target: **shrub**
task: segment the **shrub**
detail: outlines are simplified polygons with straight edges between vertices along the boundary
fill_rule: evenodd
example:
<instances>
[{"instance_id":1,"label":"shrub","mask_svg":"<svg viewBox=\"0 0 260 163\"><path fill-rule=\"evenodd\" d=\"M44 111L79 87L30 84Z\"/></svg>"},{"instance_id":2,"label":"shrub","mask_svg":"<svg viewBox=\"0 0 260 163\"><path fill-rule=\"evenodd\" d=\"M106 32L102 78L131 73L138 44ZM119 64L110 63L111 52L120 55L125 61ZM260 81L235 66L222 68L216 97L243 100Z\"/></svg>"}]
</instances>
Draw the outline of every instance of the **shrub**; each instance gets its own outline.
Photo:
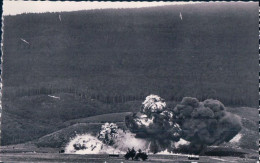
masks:
<instances>
[{"instance_id":1,"label":"shrub","mask_svg":"<svg viewBox=\"0 0 260 163\"><path fill-rule=\"evenodd\" d=\"M130 151L129 147L128 150L126 154L124 156L127 161L129 158L133 158L131 159L133 160L136 154L136 152L133 147Z\"/></svg>"},{"instance_id":2,"label":"shrub","mask_svg":"<svg viewBox=\"0 0 260 163\"><path fill-rule=\"evenodd\" d=\"M140 148L138 151L138 153L135 153L137 152L133 149L135 148L130 149L132 150L128 149L128 151L124 156L127 161L129 158L132 158L132 160L138 160L142 159L144 161L148 159L148 155L144 152L142 152Z\"/></svg>"}]
</instances>

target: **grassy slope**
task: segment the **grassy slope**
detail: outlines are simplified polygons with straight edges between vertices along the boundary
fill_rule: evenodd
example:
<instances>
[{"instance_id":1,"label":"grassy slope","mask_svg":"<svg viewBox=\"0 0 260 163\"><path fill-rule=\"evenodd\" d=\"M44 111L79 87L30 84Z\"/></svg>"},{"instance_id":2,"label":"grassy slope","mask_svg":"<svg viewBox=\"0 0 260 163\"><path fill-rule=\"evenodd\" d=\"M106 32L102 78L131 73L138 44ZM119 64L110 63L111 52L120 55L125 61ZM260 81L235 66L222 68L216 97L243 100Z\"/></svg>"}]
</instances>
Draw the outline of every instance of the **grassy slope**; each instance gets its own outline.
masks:
<instances>
[{"instance_id":1,"label":"grassy slope","mask_svg":"<svg viewBox=\"0 0 260 163\"><path fill-rule=\"evenodd\" d=\"M83 134L88 133L93 135L96 136L101 127L102 124L105 124L103 123L78 123L73 125L57 131L55 132L42 137L37 140L36 140L35 144L40 147L54 147L58 148L63 147L70 141L70 139L75 137L77 133L78 134ZM124 122L118 122L116 123L119 127L124 128L125 128Z\"/></svg>"},{"instance_id":2,"label":"grassy slope","mask_svg":"<svg viewBox=\"0 0 260 163\"><path fill-rule=\"evenodd\" d=\"M125 112L121 113L114 113L99 115L85 118L77 119L72 120L64 122L64 125L67 126L72 125L78 123L103 123L107 122L111 123L118 122L124 122L125 118L125 116L130 114L133 112Z\"/></svg>"},{"instance_id":3,"label":"grassy slope","mask_svg":"<svg viewBox=\"0 0 260 163\"><path fill-rule=\"evenodd\" d=\"M258 98L257 85L257 51L258 29L253 27L258 25L257 6L253 3L246 5L238 2L236 7L230 3L224 6L208 4L201 5L173 6L154 8L118 10L101 10L61 13L62 22L59 21L57 13L36 14L26 14L15 16L7 16L4 20L4 33L3 93L2 144L9 144L23 142L35 139L62 128L65 121L107 113L136 111L146 95L152 93L160 95L168 101L178 101L184 96L194 96L200 99L211 97L219 99L226 105L232 105L236 104L256 106ZM60 96L62 100L56 100L46 96L50 94ZM19 38L27 40L31 45L24 44ZM183 16L183 22L179 17L179 11Z\"/></svg>"},{"instance_id":4,"label":"grassy slope","mask_svg":"<svg viewBox=\"0 0 260 163\"><path fill-rule=\"evenodd\" d=\"M228 108L227 110L235 114L239 115L242 119L242 123L243 127L240 133L242 136L238 143L226 143L222 145L224 146L236 146L241 148L252 149L256 150L260 147L258 147L259 143L259 136L258 127L259 123L258 122L259 120L258 111L256 108L244 107L241 107L237 108Z\"/></svg>"},{"instance_id":5,"label":"grassy slope","mask_svg":"<svg viewBox=\"0 0 260 163\"><path fill-rule=\"evenodd\" d=\"M4 145L12 143L14 144L29 141L35 139L63 128L78 122L87 122L88 118L84 121L84 118L102 114L117 112L120 116L120 112L129 111L137 111L139 108L140 102L133 102L123 103L112 105L105 104L100 102L86 99L81 99L76 97L72 94L65 93L56 94L54 95L60 97L60 100L52 98L46 95L28 96L18 98L15 100L5 104L3 111L2 122L2 141ZM107 120L113 117L109 116L105 118ZM118 106L122 110L117 110ZM82 121L77 121L80 117ZM6 110L10 108L10 110ZM91 117L89 120L91 121Z\"/></svg>"},{"instance_id":6,"label":"grassy slope","mask_svg":"<svg viewBox=\"0 0 260 163\"><path fill-rule=\"evenodd\" d=\"M106 122L111 122L115 123L121 128L125 128L124 121L125 116L131 113L132 112L124 112L122 113L115 113L99 115L85 118L76 119L64 122L63 125L65 128L44 136L40 138L35 141L35 144L40 147L54 147L58 148L63 147L68 143L70 139L75 137L77 133L78 134L81 134L88 133L96 136L100 129L102 124Z\"/></svg>"}]
</instances>

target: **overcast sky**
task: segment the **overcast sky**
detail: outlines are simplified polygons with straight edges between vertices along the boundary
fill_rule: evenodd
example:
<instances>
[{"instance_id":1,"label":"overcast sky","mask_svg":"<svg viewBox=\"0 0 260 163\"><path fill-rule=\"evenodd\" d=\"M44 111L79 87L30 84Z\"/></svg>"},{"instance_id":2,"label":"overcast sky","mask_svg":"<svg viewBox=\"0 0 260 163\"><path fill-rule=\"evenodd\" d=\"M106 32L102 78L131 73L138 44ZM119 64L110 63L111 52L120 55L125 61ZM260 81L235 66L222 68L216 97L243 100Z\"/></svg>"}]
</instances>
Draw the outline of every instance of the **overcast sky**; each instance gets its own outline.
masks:
<instances>
[{"instance_id":1,"label":"overcast sky","mask_svg":"<svg viewBox=\"0 0 260 163\"><path fill-rule=\"evenodd\" d=\"M13 15L25 13L34 13L51 12L70 11L85 10L94 9L115 8L131 8L148 7L152 6L173 5L181 5L189 3L195 3L193 2L64 2L36 1L10 1L4 0L3 5L3 15Z\"/></svg>"}]
</instances>

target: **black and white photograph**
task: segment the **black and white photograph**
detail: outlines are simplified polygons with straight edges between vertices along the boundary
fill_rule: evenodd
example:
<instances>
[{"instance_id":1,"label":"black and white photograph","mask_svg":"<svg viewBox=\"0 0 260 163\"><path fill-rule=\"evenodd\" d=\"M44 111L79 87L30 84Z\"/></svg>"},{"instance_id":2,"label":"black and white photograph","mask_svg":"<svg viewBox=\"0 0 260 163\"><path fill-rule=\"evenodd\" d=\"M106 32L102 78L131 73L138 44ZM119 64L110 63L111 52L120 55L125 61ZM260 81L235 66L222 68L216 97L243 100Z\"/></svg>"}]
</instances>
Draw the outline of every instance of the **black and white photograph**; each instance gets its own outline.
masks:
<instances>
[{"instance_id":1,"label":"black and white photograph","mask_svg":"<svg viewBox=\"0 0 260 163\"><path fill-rule=\"evenodd\" d=\"M136 163L140 162L157 163L257 163L259 159L259 101L259 9L258 2L170 2L156 1L152 2L64 1L3 1L1 48L1 76L0 113L1 127L0 163Z\"/></svg>"}]
</instances>

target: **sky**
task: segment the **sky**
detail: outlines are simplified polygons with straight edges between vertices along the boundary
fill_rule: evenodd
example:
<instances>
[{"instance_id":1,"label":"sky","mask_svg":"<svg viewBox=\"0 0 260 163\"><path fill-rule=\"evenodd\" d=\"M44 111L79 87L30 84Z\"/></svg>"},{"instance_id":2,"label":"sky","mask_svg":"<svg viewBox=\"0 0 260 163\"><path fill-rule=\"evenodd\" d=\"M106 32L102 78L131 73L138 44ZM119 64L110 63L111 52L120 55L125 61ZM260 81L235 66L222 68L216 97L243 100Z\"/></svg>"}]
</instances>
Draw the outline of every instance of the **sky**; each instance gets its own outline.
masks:
<instances>
[{"instance_id":1,"label":"sky","mask_svg":"<svg viewBox=\"0 0 260 163\"><path fill-rule=\"evenodd\" d=\"M25 13L32 13L53 12L67 11L88 10L95 9L116 8L131 8L150 7L154 6L171 5L180 5L194 3L196 2L99 2L95 1L91 2L74 2L70 1L64 2L53 1L55 2L47 1L10 1L4 0L3 5L3 15L15 15Z\"/></svg>"}]
</instances>

